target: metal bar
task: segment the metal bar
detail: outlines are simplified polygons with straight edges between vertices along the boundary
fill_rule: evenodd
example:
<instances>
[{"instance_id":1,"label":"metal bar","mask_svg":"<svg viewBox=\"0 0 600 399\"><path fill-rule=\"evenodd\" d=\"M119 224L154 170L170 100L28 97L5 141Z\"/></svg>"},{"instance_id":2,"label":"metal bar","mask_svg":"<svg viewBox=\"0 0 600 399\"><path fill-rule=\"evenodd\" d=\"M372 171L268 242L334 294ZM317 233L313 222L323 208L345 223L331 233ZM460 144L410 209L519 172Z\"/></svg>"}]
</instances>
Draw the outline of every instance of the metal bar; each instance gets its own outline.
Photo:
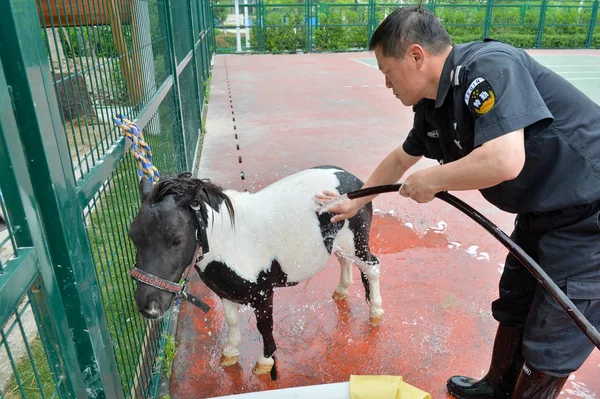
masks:
<instances>
[{"instance_id":1,"label":"metal bar","mask_svg":"<svg viewBox=\"0 0 600 399\"><path fill-rule=\"evenodd\" d=\"M7 208L5 215L8 226L12 225L13 229L9 234L13 243L13 250L17 251L17 245L24 246L32 246L29 228L26 221L27 217L20 198L21 183L15 173L14 166L18 161L13 160L9 148L12 146L20 146L20 143L16 135L12 133L18 130L13 113L12 88L5 84L3 74L2 65L0 62L0 93L8 93L10 96L0 95L0 189L2 192L1 197Z\"/></svg>"},{"instance_id":2,"label":"metal bar","mask_svg":"<svg viewBox=\"0 0 600 399\"><path fill-rule=\"evenodd\" d=\"M368 32L367 45L366 47L368 48L373 34L374 32L377 21L376 20L376 1L374 0L370 0L368 1L369 19L369 25Z\"/></svg>"},{"instance_id":3,"label":"metal bar","mask_svg":"<svg viewBox=\"0 0 600 399\"><path fill-rule=\"evenodd\" d=\"M101 160L97 162L95 166L87 173L84 179L79 181L77 188L79 201L79 205L82 209L86 207L98 192L118 164L123 158L127 151L131 146L130 140L125 137L121 137L114 146L105 153Z\"/></svg>"},{"instance_id":4,"label":"metal bar","mask_svg":"<svg viewBox=\"0 0 600 399\"><path fill-rule=\"evenodd\" d=\"M174 123L176 127L173 131L176 158L178 162L179 171L188 170L186 151L185 133L183 121L183 115L181 105L179 75L177 71L175 48L175 44L173 36L173 26L171 8L172 0L164 0L164 6L167 37L167 41L169 49L171 68L173 72L173 94L175 113L175 118Z\"/></svg>"},{"instance_id":5,"label":"metal bar","mask_svg":"<svg viewBox=\"0 0 600 399\"><path fill-rule=\"evenodd\" d=\"M22 308L18 309L19 305L14 307L13 314L20 317L21 316L27 311L31 304L30 300L25 300L25 303L20 307ZM18 324L17 318L15 316L15 319L7 329L6 330L5 333L8 337L14 329ZM4 340L0 339L0 345L3 345L5 343ZM21 302L24 298L24 294L23 296L20 301ZM6 326L2 327L6 328Z\"/></svg>"},{"instance_id":6,"label":"metal bar","mask_svg":"<svg viewBox=\"0 0 600 399\"><path fill-rule=\"evenodd\" d=\"M599 4L599 0L595 0L593 4L590 21L588 33L585 44L585 48L589 48L588 49L592 47L594 33L598 12Z\"/></svg>"},{"instance_id":7,"label":"metal bar","mask_svg":"<svg viewBox=\"0 0 600 399\"><path fill-rule=\"evenodd\" d=\"M49 295L44 286L43 276L39 275L31 286L28 296L38 328L38 332L45 351L47 360L54 379L55 389L53 397L58 394L61 397L76 397L87 394L83 385L83 378L79 373L79 368L73 364L76 359L76 356L73 350L64 350L59 340L65 339L70 340L70 336L63 337L57 336L54 326L58 317L64 317L64 312L62 315L55 311L52 304L54 300L51 292ZM74 382L77 393L72 393Z\"/></svg>"},{"instance_id":8,"label":"metal bar","mask_svg":"<svg viewBox=\"0 0 600 399\"><path fill-rule=\"evenodd\" d=\"M193 50L192 50L183 58L181 62L177 67L176 69L177 75L180 75L181 73L192 59L194 55Z\"/></svg>"},{"instance_id":9,"label":"metal bar","mask_svg":"<svg viewBox=\"0 0 600 399\"><path fill-rule=\"evenodd\" d=\"M191 28L190 36L192 45L192 48L189 54L192 56L192 66L191 64L192 72L192 77L195 81L196 84L195 97L198 102L198 107L194 107L196 112L196 116L198 121L198 125L201 130L202 122L202 111L203 97L201 93L203 87L200 76L198 72L198 68L202 62L202 56L199 60L195 49L195 42L194 33L197 29L198 33L201 27L196 25L195 21L197 21L198 17L197 13L198 9L196 0L188 0L189 16L189 21ZM192 171L195 169L199 142L201 132L197 128L195 133L194 131L195 142L191 148L193 148L193 153L189 154L191 157L191 163L188 159L188 164ZM196 10L196 15L194 18L194 10ZM194 8L193 4L197 5Z\"/></svg>"},{"instance_id":10,"label":"metal bar","mask_svg":"<svg viewBox=\"0 0 600 399\"><path fill-rule=\"evenodd\" d=\"M101 239L104 244L100 247L103 252L103 264L106 264L106 270L110 276L109 284L103 284L106 293L107 301L121 309L125 308L124 298L118 291L118 286L123 282L115 270L117 264L115 260L115 256L118 252L114 234L116 230L113 226L113 215L111 211L112 201L102 200L99 206L96 204L96 212L99 212L103 217L97 218L96 231L100 233ZM122 377L128 382L132 380L132 373L136 366L131 363L131 359L123 349L125 343L122 335L115 335L117 343L114 350L120 353L123 366L120 368ZM120 312L111 312L112 322L112 326L119 326L124 324ZM108 189L113 192L115 191L114 182L112 178L108 184L113 183L113 187ZM130 348L133 348L130 335L127 334Z\"/></svg>"},{"instance_id":11,"label":"metal bar","mask_svg":"<svg viewBox=\"0 0 600 399\"><path fill-rule=\"evenodd\" d=\"M42 397L42 399L46 398L43 387L43 385L40 379L35 362L35 360L30 347L25 330L21 321L20 313L15 312L15 317L19 327L23 340L29 359L34 376L40 393Z\"/></svg>"},{"instance_id":12,"label":"metal bar","mask_svg":"<svg viewBox=\"0 0 600 399\"><path fill-rule=\"evenodd\" d=\"M487 0L486 12L484 24L483 38L485 38L489 37L491 25L492 23L492 16L493 12L494 0Z\"/></svg>"},{"instance_id":13,"label":"metal bar","mask_svg":"<svg viewBox=\"0 0 600 399\"><path fill-rule=\"evenodd\" d=\"M126 195L129 201L116 201L116 206L119 217L118 219L122 226L128 226L134 216L134 210L136 207L131 205L134 199L137 199L137 190L132 190ZM125 232L118 236L121 250L125 253L119 257L121 270L126 269L125 274L135 257L133 246ZM110 181L108 185L112 185L109 190L113 190L117 184L121 187L137 187L136 175L133 170L129 170L130 173L118 174L116 179ZM132 303L128 301L129 306L124 306L128 316L133 320L140 320L141 316L137 312ZM119 280L124 290L132 294L135 289L132 279L128 278ZM142 329L140 325L136 324L137 330L138 336ZM133 169L130 163L123 169ZM132 191L136 198L133 198Z\"/></svg>"},{"instance_id":14,"label":"metal bar","mask_svg":"<svg viewBox=\"0 0 600 399\"><path fill-rule=\"evenodd\" d=\"M2 275L0 275L0 291L2 294L2 307L0 307L0 326L4 325L15 309L39 273L37 263L38 261L33 248L21 248L22 256L8 262L7 267Z\"/></svg>"},{"instance_id":15,"label":"metal bar","mask_svg":"<svg viewBox=\"0 0 600 399\"><path fill-rule=\"evenodd\" d=\"M140 112L136 121L140 129L144 129L150 121L155 114L170 90L173 86L174 80L172 76L169 76L148 102L148 103Z\"/></svg>"},{"instance_id":16,"label":"metal bar","mask_svg":"<svg viewBox=\"0 0 600 399\"><path fill-rule=\"evenodd\" d=\"M23 389L23 385L17 368L16 366L16 362L13 356L9 345L5 345L5 349L10 363L12 368L14 377L20 392L23 399L27 397ZM0 336L4 342L8 342L7 337L7 333L6 335L3 329L0 325Z\"/></svg>"},{"instance_id":17,"label":"metal bar","mask_svg":"<svg viewBox=\"0 0 600 399\"><path fill-rule=\"evenodd\" d=\"M304 25L305 33L305 44L306 48L305 50L306 52L310 52L309 36L310 32L310 26L311 20L310 22L309 8L310 0L306 0L305 2L304 13L304 17L305 21Z\"/></svg>"},{"instance_id":18,"label":"metal bar","mask_svg":"<svg viewBox=\"0 0 600 399\"><path fill-rule=\"evenodd\" d=\"M262 53L266 51L265 35L266 31L265 23L266 17L266 8L263 0L258 0L258 8L257 6L259 17L259 29L260 35L259 48L259 52Z\"/></svg>"},{"instance_id":19,"label":"metal bar","mask_svg":"<svg viewBox=\"0 0 600 399\"><path fill-rule=\"evenodd\" d=\"M542 46L543 34L545 23L545 18L548 4L548 0L542 0L540 11L540 15L538 24L538 28L535 41L535 48L539 48Z\"/></svg>"},{"instance_id":20,"label":"metal bar","mask_svg":"<svg viewBox=\"0 0 600 399\"><path fill-rule=\"evenodd\" d=\"M209 13L210 23L212 34L212 43L213 49L216 49L216 34L214 26L214 12L213 8L214 4L213 5L213 0L210 0L210 5L208 4L205 5L208 7ZM206 3L208 2L203 2Z\"/></svg>"},{"instance_id":21,"label":"metal bar","mask_svg":"<svg viewBox=\"0 0 600 399\"><path fill-rule=\"evenodd\" d=\"M81 171L82 175L90 169L90 166L93 166L96 160L96 156L99 155L97 138L94 136L96 144L94 147L90 135L89 126L86 122L85 127L85 133L86 133L90 149L84 156L86 163L86 171ZM75 7L71 7L71 15L73 20L75 20L74 12L77 11L79 21L78 22L80 26L75 26L74 29L77 37L78 29L83 30L82 26L86 23L82 20L85 10L85 6L82 13L79 8L79 2L75 1ZM76 57L74 53L71 54L74 61L75 76L81 76L85 81L85 75L81 74L77 71L77 59L79 62L79 70L85 70L82 60L83 57ZM82 140L80 144L84 147L84 134L83 129L79 126L79 135ZM84 96L81 86L78 83L77 87L80 98ZM76 112L77 120L81 120L82 117L77 107ZM91 157L91 165L88 161ZM89 67L89 61L87 61L88 69ZM72 80L70 83L73 86ZM85 93L86 97L87 93Z\"/></svg>"}]
</instances>

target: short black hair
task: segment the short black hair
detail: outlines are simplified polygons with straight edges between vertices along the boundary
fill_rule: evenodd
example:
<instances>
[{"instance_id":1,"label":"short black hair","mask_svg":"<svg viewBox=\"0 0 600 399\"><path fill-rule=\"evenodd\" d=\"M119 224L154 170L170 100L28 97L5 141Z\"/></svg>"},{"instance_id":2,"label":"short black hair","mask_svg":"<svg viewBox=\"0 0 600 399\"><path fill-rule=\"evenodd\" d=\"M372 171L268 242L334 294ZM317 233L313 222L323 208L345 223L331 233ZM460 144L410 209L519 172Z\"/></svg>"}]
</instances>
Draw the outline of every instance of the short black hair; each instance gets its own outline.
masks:
<instances>
[{"instance_id":1,"label":"short black hair","mask_svg":"<svg viewBox=\"0 0 600 399\"><path fill-rule=\"evenodd\" d=\"M425 49L435 54L442 53L447 47L452 45L450 36L434 13L423 7L420 2L418 6L409 6L401 7L392 12L379 26L374 33L370 42L369 50L373 51L379 46L381 46L383 56L388 57L400 58L404 56L409 46L416 43Z\"/></svg>"}]
</instances>

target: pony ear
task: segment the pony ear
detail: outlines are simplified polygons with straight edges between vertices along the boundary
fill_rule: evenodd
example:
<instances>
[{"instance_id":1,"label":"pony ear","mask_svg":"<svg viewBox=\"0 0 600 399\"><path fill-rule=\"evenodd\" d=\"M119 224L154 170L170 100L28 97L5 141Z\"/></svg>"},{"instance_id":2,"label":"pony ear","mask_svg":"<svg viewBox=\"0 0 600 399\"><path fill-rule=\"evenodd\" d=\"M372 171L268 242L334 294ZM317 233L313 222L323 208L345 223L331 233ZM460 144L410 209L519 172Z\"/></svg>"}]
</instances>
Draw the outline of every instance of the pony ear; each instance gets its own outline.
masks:
<instances>
[{"instance_id":1,"label":"pony ear","mask_svg":"<svg viewBox=\"0 0 600 399\"><path fill-rule=\"evenodd\" d=\"M152 192L153 188L152 184L147 177L143 176L140 180L139 188L140 192L142 203L146 201L150 196Z\"/></svg>"}]
</instances>

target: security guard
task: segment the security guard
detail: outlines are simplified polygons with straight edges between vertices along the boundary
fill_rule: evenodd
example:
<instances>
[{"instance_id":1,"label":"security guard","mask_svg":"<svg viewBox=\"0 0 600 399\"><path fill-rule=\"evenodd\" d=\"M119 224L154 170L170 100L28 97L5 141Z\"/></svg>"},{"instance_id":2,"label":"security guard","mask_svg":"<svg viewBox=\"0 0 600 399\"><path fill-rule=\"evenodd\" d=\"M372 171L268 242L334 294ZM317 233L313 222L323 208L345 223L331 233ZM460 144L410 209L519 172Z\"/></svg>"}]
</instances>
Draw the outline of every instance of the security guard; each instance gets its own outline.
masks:
<instances>
[{"instance_id":1,"label":"security guard","mask_svg":"<svg viewBox=\"0 0 600 399\"><path fill-rule=\"evenodd\" d=\"M517 214L512 239L536 261L596 328L600 328L600 107L560 76L538 63L522 50L491 40L452 46L448 33L433 14L420 6L399 8L385 19L373 35L370 45L385 76L387 86L404 105L413 106L415 123L405 142L384 159L363 187L397 182L422 157L437 159L440 165L412 173L404 181L400 194L421 203L431 201L439 191L478 189L489 202L505 211ZM517 259L509 254L500 283L499 297L492 305L492 314L499 323L488 374L479 381L463 376L454 376L447 381L448 392L459 398L556 398L570 374L583 364L595 346ZM336 222L350 217L375 196L346 201L331 208ZM334 193L323 193L316 198L326 202L334 197Z\"/></svg>"}]
</instances>

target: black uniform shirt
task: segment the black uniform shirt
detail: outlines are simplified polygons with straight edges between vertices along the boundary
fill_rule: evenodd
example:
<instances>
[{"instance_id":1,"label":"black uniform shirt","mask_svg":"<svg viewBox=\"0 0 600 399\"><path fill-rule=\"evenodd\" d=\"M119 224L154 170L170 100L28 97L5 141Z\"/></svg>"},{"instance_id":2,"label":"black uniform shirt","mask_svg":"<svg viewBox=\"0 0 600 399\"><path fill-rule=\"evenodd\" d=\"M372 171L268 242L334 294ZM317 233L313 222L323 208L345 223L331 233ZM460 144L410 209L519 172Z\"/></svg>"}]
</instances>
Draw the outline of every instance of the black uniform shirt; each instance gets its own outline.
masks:
<instances>
[{"instance_id":1,"label":"black uniform shirt","mask_svg":"<svg viewBox=\"0 0 600 399\"><path fill-rule=\"evenodd\" d=\"M455 45L444 65L436 100L424 99L414 106L414 125L403 145L404 150L411 155L436 159L441 163L447 163L468 155L474 148L505 134L524 128L526 160L519 177L480 191L486 199L505 211L515 213L540 212L593 202L600 199L600 107L562 77L537 62L524 51L497 41L485 41Z\"/></svg>"}]
</instances>

